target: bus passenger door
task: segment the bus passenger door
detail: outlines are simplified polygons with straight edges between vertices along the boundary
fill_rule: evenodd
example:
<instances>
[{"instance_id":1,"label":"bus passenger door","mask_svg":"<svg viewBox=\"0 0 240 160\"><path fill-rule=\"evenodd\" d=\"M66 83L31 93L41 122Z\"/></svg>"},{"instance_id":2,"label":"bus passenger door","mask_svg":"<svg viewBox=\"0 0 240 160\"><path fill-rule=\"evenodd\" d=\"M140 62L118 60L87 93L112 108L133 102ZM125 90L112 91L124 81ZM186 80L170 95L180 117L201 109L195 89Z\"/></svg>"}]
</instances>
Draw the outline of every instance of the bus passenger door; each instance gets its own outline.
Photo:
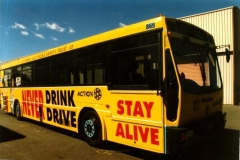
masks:
<instances>
[{"instance_id":1,"label":"bus passenger door","mask_svg":"<svg viewBox=\"0 0 240 160\"><path fill-rule=\"evenodd\" d=\"M110 91L111 98L112 114L112 133L113 141L127 145L135 147L149 150L161 153L165 152L164 151L164 138L163 114L162 97L158 95L156 90L137 91L129 90L128 91L124 90L116 90L114 91Z\"/></svg>"},{"instance_id":2,"label":"bus passenger door","mask_svg":"<svg viewBox=\"0 0 240 160\"><path fill-rule=\"evenodd\" d=\"M111 127L112 139L115 142L160 153L164 153L164 141L163 108L163 101L160 93L162 74L162 30L154 30L116 40L115 44L116 46L112 52L110 58L111 65L109 82L110 104L112 115Z\"/></svg>"}]
</instances>

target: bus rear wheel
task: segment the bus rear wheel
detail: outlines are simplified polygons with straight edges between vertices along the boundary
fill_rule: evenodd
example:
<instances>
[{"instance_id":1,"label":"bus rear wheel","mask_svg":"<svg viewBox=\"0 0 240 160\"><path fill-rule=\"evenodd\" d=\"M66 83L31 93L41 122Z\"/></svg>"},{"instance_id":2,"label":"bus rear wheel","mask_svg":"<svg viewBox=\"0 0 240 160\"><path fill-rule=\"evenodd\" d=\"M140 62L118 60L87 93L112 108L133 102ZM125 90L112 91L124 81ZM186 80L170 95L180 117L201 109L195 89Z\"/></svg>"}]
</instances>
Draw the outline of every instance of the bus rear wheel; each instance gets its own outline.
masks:
<instances>
[{"instance_id":1,"label":"bus rear wheel","mask_svg":"<svg viewBox=\"0 0 240 160\"><path fill-rule=\"evenodd\" d=\"M81 129L84 140L91 146L95 147L99 147L102 141L102 128L100 119L98 115L95 111L89 110L83 116L81 124Z\"/></svg>"},{"instance_id":2,"label":"bus rear wheel","mask_svg":"<svg viewBox=\"0 0 240 160\"><path fill-rule=\"evenodd\" d=\"M15 113L15 115L18 120L22 120L20 107L20 103L17 101L16 101L14 106L15 110L14 115Z\"/></svg>"}]
</instances>

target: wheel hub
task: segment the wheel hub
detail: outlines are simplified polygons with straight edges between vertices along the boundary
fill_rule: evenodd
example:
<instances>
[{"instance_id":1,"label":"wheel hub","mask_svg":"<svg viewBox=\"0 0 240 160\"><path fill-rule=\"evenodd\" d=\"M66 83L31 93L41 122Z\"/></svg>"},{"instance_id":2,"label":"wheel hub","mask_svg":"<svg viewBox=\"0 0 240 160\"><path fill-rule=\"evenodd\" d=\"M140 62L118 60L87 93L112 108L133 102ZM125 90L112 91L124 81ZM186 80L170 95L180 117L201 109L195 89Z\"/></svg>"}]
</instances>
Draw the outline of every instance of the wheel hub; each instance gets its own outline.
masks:
<instances>
[{"instance_id":1,"label":"wheel hub","mask_svg":"<svg viewBox=\"0 0 240 160\"><path fill-rule=\"evenodd\" d=\"M95 132L95 129L94 124L92 120L87 120L84 125L84 129L87 136L89 137L93 137Z\"/></svg>"}]
</instances>

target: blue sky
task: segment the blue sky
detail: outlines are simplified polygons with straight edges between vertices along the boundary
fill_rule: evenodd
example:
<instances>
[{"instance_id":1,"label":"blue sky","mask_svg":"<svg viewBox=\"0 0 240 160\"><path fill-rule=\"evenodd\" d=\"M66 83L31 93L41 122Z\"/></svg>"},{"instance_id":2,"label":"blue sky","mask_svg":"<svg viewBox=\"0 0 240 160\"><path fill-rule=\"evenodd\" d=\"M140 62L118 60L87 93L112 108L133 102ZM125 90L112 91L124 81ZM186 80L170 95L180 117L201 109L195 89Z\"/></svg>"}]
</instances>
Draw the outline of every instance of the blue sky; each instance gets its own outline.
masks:
<instances>
[{"instance_id":1,"label":"blue sky","mask_svg":"<svg viewBox=\"0 0 240 160\"><path fill-rule=\"evenodd\" d=\"M240 9L240 0L0 0L0 62L2 62L42 51L99 33L137 22L155 17L159 14L163 14L165 16L176 18L232 6L238 6Z\"/></svg>"}]
</instances>

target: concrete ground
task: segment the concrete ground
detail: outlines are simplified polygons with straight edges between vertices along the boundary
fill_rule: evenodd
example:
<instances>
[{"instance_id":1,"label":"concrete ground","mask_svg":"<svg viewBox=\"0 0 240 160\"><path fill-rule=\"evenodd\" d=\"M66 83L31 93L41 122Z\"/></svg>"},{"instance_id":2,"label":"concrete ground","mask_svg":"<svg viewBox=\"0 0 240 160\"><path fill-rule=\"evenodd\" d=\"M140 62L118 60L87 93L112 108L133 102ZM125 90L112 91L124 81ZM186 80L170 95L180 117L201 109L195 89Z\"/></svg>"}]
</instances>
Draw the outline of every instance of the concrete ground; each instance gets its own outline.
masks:
<instances>
[{"instance_id":1,"label":"concrete ground","mask_svg":"<svg viewBox=\"0 0 240 160\"><path fill-rule=\"evenodd\" d=\"M240 106L228 105L224 105L223 107L223 111L227 113L227 120L225 128L228 129L239 130L240 132Z\"/></svg>"}]
</instances>

